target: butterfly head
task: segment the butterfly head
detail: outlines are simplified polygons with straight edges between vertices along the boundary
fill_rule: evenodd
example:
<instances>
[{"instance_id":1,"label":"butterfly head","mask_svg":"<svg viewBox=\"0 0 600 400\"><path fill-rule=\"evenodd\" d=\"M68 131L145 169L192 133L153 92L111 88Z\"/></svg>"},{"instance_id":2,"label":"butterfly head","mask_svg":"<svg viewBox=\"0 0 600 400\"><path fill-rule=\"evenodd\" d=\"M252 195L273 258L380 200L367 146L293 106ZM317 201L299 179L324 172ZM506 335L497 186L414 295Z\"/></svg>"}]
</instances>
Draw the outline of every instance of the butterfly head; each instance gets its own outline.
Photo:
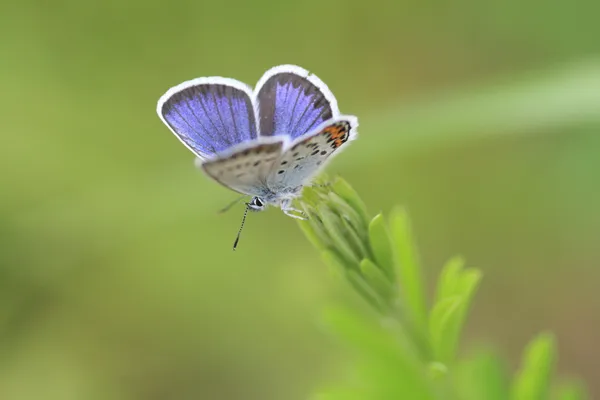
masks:
<instances>
[{"instance_id":1,"label":"butterfly head","mask_svg":"<svg viewBox=\"0 0 600 400\"><path fill-rule=\"evenodd\" d=\"M252 211L262 211L264 210L266 206L266 202L261 198L257 196L254 196L247 204L248 209Z\"/></svg>"}]
</instances>

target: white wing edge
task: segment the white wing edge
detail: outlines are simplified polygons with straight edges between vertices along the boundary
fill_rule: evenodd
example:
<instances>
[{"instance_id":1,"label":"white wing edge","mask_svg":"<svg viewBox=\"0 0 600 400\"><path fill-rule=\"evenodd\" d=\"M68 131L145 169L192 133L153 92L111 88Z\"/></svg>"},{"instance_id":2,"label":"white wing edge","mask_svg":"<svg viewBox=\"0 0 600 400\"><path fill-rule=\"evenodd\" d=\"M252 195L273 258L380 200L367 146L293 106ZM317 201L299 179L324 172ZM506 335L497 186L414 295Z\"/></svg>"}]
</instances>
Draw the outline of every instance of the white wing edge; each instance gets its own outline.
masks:
<instances>
[{"instance_id":1,"label":"white wing edge","mask_svg":"<svg viewBox=\"0 0 600 400\"><path fill-rule=\"evenodd\" d=\"M332 92L324 82L314 74L299 66L290 64L285 64L273 67L266 71L259 80L254 90L252 100L257 124L259 125L260 117L258 99L258 94L260 90L269 79L273 76L280 73L290 73L306 79L317 87L323 94L330 104L332 112L332 119L339 118L340 116L337 100ZM260 136L260 131L259 126L257 126L258 135Z\"/></svg>"},{"instance_id":2,"label":"white wing edge","mask_svg":"<svg viewBox=\"0 0 600 400\"><path fill-rule=\"evenodd\" d=\"M254 111L254 94L250 86L240 81L234 79L217 76L211 77L201 77L186 81L170 88L158 99L156 111L161 120L185 147L195 154L197 158L206 159L209 157L204 154L200 154L186 144L164 118L162 111L164 104L174 95L193 86L213 84L217 84L232 87L246 93L251 102ZM258 130L258 124L255 122Z\"/></svg>"}]
</instances>

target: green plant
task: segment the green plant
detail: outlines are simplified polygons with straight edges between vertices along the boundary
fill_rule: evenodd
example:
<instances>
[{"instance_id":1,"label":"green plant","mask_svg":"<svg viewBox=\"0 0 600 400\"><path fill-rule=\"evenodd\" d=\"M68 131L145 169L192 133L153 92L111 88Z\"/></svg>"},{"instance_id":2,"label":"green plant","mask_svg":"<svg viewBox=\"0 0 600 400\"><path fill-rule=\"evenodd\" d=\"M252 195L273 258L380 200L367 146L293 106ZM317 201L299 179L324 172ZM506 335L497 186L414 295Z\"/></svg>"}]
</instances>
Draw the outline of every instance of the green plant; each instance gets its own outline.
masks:
<instances>
[{"instance_id":1,"label":"green plant","mask_svg":"<svg viewBox=\"0 0 600 400\"><path fill-rule=\"evenodd\" d=\"M314 398L321 400L409 399L414 400L454 399L467 400L539 400L551 398L561 400L579 400L587 398L584 387L576 381L553 386L552 378L556 360L556 342L552 333L542 333L532 340L526 348L520 367L511 379L498 356L489 351L481 351L470 357L458 357L457 348L466 316L481 278L480 270L465 267L462 258L453 258L445 264L439 277L431 307L427 305L423 275L406 210L394 208L387 222L381 213L370 219L365 206L355 191L343 180L338 178L329 184L319 184L305 190L301 206L310 218L299 223L306 236L320 252L325 263L364 300L370 305L371 313L364 313L348 307L329 308L324 314L325 326L358 353L352 376L346 382L322 391Z\"/></svg>"}]
</instances>

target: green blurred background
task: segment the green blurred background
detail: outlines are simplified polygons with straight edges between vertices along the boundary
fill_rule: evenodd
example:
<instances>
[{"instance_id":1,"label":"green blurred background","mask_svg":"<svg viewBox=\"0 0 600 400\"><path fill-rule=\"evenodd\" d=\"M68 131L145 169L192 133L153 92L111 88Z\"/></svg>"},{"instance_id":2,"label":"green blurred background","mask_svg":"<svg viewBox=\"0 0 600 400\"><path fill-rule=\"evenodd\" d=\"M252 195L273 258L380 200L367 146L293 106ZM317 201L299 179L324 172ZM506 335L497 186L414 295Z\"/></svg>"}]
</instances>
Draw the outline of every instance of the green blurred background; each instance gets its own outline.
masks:
<instances>
[{"instance_id":1,"label":"green blurred background","mask_svg":"<svg viewBox=\"0 0 600 400\"><path fill-rule=\"evenodd\" d=\"M343 175L364 198L372 214L399 203L409 208L427 272L433 279L443 261L458 252L485 274L468 324L466 348L477 341L494 342L513 368L525 343L534 333L548 328L558 335L561 373L580 375L600 396L600 295L600 133L600 5L597 1L527 2L316 1L295 2L107 1L60 0L53 3L27 0L0 4L0 106L2 110L0 164L0 400L68 399L305 399L316 387L337 377L346 357L316 323L322 306L340 297L335 283L293 221L275 209L249 218L238 252L230 251L243 207L219 216L216 211L236 196L193 169L191 156L154 114L156 101L169 87L197 76L226 75L253 84L269 66L292 62L315 72L336 93L342 112L360 116L360 137L328 170Z\"/></svg>"}]
</instances>

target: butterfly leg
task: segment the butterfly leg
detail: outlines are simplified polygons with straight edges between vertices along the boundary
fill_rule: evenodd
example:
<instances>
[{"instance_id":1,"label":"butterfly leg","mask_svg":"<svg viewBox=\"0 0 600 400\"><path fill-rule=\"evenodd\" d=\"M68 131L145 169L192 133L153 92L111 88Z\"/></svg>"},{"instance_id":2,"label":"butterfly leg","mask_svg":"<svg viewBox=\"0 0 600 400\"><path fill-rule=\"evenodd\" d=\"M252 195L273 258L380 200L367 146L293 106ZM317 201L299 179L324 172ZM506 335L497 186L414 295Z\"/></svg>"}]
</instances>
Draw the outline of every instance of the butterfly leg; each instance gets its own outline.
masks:
<instances>
[{"instance_id":1,"label":"butterfly leg","mask_svg":"<svg viewBox=\"0 0 600 400\"><path fill-rule=\"evenodd\" d=\"M315 179L318 182L310 182L307 186L315 188L331 188L333 185L333 181L326 177L325 180L320 180L319 178Z\"/></svg>"},{"instance_id":2,"label":"butterfly leg","mask_svg":"<svg viewBox=\"0 0 600 400\"><path fill-rule=\"evenodd\" d=\"M297 209L291 207L291 199L285 199L281 201L280 206L282 210L286 215L296 219L307 220L308 218L305 213L301 210Z\"/></svg>"},{"instance_id":3,"label":"butterfly leg","mask_svg":"<svg viewBox=\"0 0 600 400\"><path fill-rule=\"evenodd\" d=\"M304 212L300 210L292 208L287 208L289 209L283 209L282 211L287 215L293 218L304 220L307 220L308 218Z\"/></svg>"},{"instance_id":4,"label":"butterfly leg","mask_svg":"<svg viewBox=\"0 0 600 400\"><path fill-rule=\"evenodd\" d=\"M247 196L243 195L245 196L242 196L233 201L229 204L217 212L220 213L225 213L235 205L239 203L242 199L246 198Z\"/></svg>"}]
</instances>

